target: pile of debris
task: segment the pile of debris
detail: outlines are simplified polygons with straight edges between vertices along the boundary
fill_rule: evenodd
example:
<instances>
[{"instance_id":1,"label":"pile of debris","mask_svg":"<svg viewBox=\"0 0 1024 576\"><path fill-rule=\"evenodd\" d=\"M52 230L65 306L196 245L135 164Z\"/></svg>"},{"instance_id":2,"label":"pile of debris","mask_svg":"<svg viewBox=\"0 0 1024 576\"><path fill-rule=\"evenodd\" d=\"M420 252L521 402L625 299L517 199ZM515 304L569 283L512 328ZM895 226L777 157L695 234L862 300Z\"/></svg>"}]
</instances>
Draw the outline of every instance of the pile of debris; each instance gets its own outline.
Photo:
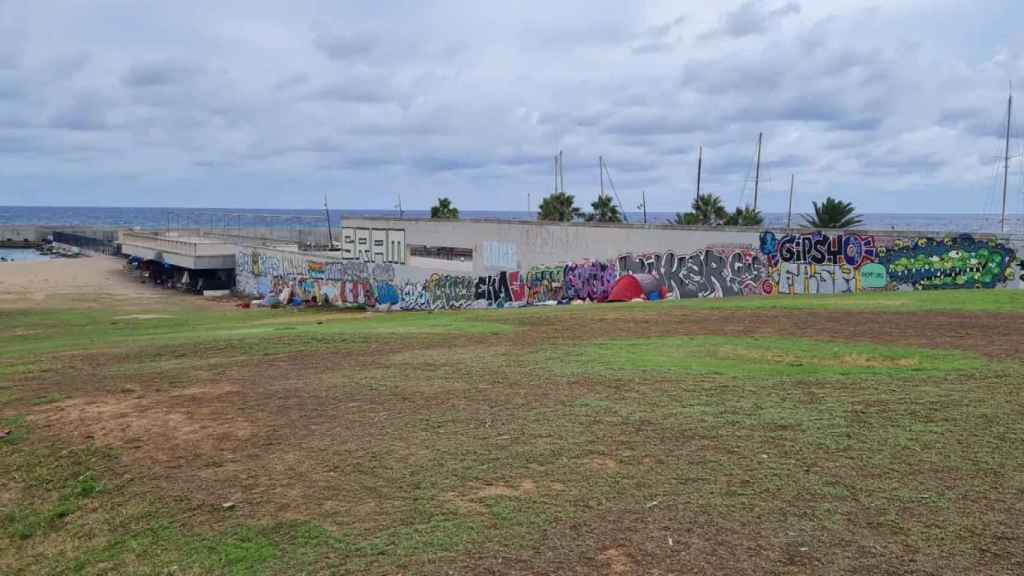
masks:
<instances>
[{"instance_id":1,"label":"pile of debris","mask_svg":"<svg viewBox=\"0 0 1024 576\"><path fill-rule=\"evenodd\" d=\"M86 255L78 247L50 241L35 249L39 254L48 255L52 257L65 258L77 258Z\"/></svg>"}]
</instances>

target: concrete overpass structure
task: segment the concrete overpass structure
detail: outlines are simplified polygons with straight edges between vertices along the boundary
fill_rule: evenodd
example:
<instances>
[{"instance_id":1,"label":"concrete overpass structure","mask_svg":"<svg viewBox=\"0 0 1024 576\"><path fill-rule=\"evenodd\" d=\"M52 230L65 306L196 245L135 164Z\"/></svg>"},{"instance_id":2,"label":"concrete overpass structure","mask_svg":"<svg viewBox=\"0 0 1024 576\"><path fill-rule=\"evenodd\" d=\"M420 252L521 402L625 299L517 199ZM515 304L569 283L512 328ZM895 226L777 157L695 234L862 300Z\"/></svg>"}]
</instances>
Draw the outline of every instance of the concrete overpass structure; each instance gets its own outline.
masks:
<instances>
[{"instance_id":1,"label":"concrete overpass structure","mask_svg":"<svg viewBox=\"0 0 1024 576\"><path fill-rule=\"evenodd\" d=\"M119 234L122 253L143 259L163 263L190 270L214 270L233 269L235 265L236 244L216 237L167 235L150 232L124 231Z\"/></svg>"}]
</instances>

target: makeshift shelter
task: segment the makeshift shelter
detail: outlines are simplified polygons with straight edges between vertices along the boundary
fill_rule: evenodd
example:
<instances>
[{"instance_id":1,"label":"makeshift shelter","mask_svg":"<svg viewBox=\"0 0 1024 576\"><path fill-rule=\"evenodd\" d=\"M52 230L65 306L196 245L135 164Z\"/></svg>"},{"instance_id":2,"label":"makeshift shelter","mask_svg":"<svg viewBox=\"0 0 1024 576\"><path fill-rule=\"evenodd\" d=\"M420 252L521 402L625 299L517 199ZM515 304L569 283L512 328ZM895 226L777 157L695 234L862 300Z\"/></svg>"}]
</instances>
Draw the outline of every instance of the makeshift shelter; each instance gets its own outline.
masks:
<instances>
[{"instance_id":1,"label":"makeshift shelter","mask_svg":"<svg viewBox=\"0 0 1024 576\"><path fill-rule=\"evenodd\" d=\"M613 286L607 301L612 302L626 302L638 299L658 300L666 296L665 291L656 277L652 275L640 273L624 275L617 280Z\"/></svg>"}]
</instances>

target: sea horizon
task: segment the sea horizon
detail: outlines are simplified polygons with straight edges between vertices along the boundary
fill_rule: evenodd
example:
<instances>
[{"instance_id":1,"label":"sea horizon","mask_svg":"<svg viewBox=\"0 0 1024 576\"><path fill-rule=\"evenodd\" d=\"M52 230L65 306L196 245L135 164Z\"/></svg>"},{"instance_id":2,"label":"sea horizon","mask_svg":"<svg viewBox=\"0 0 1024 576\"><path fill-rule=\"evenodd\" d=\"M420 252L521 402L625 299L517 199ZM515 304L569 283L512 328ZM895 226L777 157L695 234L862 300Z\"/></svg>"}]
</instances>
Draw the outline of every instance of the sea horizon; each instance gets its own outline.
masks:
<instances>
[{"instance_id":1,"label":"sea horizon","mask_svg":"<svg viewBox=\"0 0 1024 576\"><path fill-rule=\"evenodd\" d=\"M88 206L0 206L0 226L88 226L138 228L142 229L255 227L278 228L304 227L327 228L323 209L205 208ZM943 212L925 213L889 212L859 212L863 222L859 227L868 230L890 230L1000 233L1000 216L996 214ZM506 210L464 210L459 213L465 219L536 220L537 212ZM397 209L330 209L332 226L347 217L400 217ZM1024 214L1007 214L1006 233L1024 234ZM763 212L766 227L786 227L787 214L783 212ZM647 224L661 224L675 217L676 211L647 211ZM431 216L429 209L402 210L401 218L422 218ZM625 213L628 223L643 223L643 212L630 211ZM792 224L799 227L806 212L792 212Z\"/></svg>"}]
</instances>

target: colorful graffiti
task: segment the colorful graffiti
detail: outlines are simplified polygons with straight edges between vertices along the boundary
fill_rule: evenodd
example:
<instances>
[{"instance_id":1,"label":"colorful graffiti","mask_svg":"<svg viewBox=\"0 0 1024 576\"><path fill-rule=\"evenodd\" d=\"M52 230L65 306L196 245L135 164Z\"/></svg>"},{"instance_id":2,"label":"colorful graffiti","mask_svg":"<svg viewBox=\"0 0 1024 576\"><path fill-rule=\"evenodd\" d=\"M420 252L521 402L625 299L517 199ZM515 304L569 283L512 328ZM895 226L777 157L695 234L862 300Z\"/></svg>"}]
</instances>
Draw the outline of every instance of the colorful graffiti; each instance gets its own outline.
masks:
<instances>
[{"instance_id":1,"label":"colorful graffiti","mask_svg":"<svg viewBox=\"0 0 1024 576\"><path fill-rule=\"evenodd\" d=\"M867 263L875 261L876 257L874 237L847 233L841 233L831 236L822 232L815 232L808 234L786 234L779 240L772 231L764 231L760 237L760 250L774 266L780 262L787 263L826 265L843 265L856 269Z\"/></svg>"},{"instance_id":2,"label":"colorful graffiti","mask_svg":"<svg viewBox=\"0 0 1024 576\"><path fill-rule=\"evenodd\" d=\"M846 232L841 232L831 235L820 231L804 234L787 234L779 238L771 231L765 231L760 234L759 244L760 252L770 265L770 280L764 283L766 294L796 295L805 294L837 294L857 292L866 287L878 287L878 271L876 267L869 268L871 280L867 285L862 280L862 271L876 261L878 252L874 237Z\"/></svg>"},{"instance_id":3,"label":"colorful graffiti","mask_svg":"<svg viewBox=\"0 0 1024 576\"><path fill-rule=\"evenodd\" d=\"M433 274L424 282L406 281L403 285L399 307L404 310L432 310L466 308L473 304L476 298L476 284L475 279L471 277L442 274Z\"/></svg>"},{"instance_id":4,"label":"colorful graffiti","mask_svg":"<svg viewBox=\"0 0 1024 576\"><path fill-rule=\"evenodd\" d=\"M891 246L880 250L879 263L886 267L889 283L907 289L929 290L936 289L994 288L1014 278L1015 250L995 240L979 240L969 235L940 239L927 237L904 241L897 241Z\"/></svg>"},{"instance_id":5,"label":"colorful graffiti","mask_svg":"<svg viewBox=\"0 0 1024 576\"><path fill-rule=\"evenodd\" d=\"M565 266L551 266L549 267L534 267L527 272L526 283L528 292L527 297L529 303L556 302L564 299L564 278Z\"/></svg>"},{"instance_id":6,"label":"colorful graffiti","mask_svg":"<svg viewBox=\"0 0 1024 576\"><path fill-rule=\"evenodd\" d=\"M526 300L526 286L519 278L519 272L503 272L493 276L482 276L476 279L476 284L474 292L476 300L483 300L489 305L501 307L519 302L523 304Z\"/></svg>"},{"instance_id":7,"label":"colorful graffiti","mask_svg":"<svg viewBox=\"0 0 1024 576\"><path fill-rule=\"evenodd\" d=\"M859 291L861 287L859 270L849 267L844 264L828 265L789 263L784 263L773 269L772 280L777 287L777 293L782 295L819 294L834 294L853 293Z\"/></svg>"},{"instance_id":8,"label":"colorful graffiti","mask_svg":"<svg viewBox=\"0 0 1024 576\"><path fill-rule=\"evenodd\" d=\"M580 263L571 263L565 266L563 271L564 291L564 298L571 300L587 300L601 302L607 300L613 286L618 277L617 267L612 263L593 261L587 261Z\"/></svg>"},{"instance_id":9,"label":"colorful graffiti","mask_svg":"<svg viewBox=\"0 0 1024 576\"><path fill-rule=\"evenodd\" d=\"M769 271L762 256L751 248L739 248L722 247L700 250L687 255L677 255L671 251L663 253L633 255L627 254L619 258L619 268L622 273L644 273L654 275L673 298L701 298L764 294L771 293L774 287L763 284Z\"/></svg>"},{"instance_id":10,"label":"colorful graffiti","mask_svg":"<svg viewBox=\"0 0 1024 576\"><path fill-rule=\"evenodd\" d=\"M969 236L904 239L839 232L776 235L767 230L760 234L757 245L715 245L688 253L671 251L623 255L613 261L587 260L560 265L534 267L523 273L511 270L479 276L429 272L408 266L354 259L322 261L302 254L271 250L243 249L237 253L236 280L238 291L281 303L366 307L409 310L433 310L484 307L501 308L578 301L606 302L620 277L631 274L650 274L669 298L710 298L761 295L843 294L869 290L920 290L962 288L993 288L1006 285L1021 286L1021 266L1015 250L998 241ZM494 261L512 252L495 250Z\"/></svg>"}]
</instances>

